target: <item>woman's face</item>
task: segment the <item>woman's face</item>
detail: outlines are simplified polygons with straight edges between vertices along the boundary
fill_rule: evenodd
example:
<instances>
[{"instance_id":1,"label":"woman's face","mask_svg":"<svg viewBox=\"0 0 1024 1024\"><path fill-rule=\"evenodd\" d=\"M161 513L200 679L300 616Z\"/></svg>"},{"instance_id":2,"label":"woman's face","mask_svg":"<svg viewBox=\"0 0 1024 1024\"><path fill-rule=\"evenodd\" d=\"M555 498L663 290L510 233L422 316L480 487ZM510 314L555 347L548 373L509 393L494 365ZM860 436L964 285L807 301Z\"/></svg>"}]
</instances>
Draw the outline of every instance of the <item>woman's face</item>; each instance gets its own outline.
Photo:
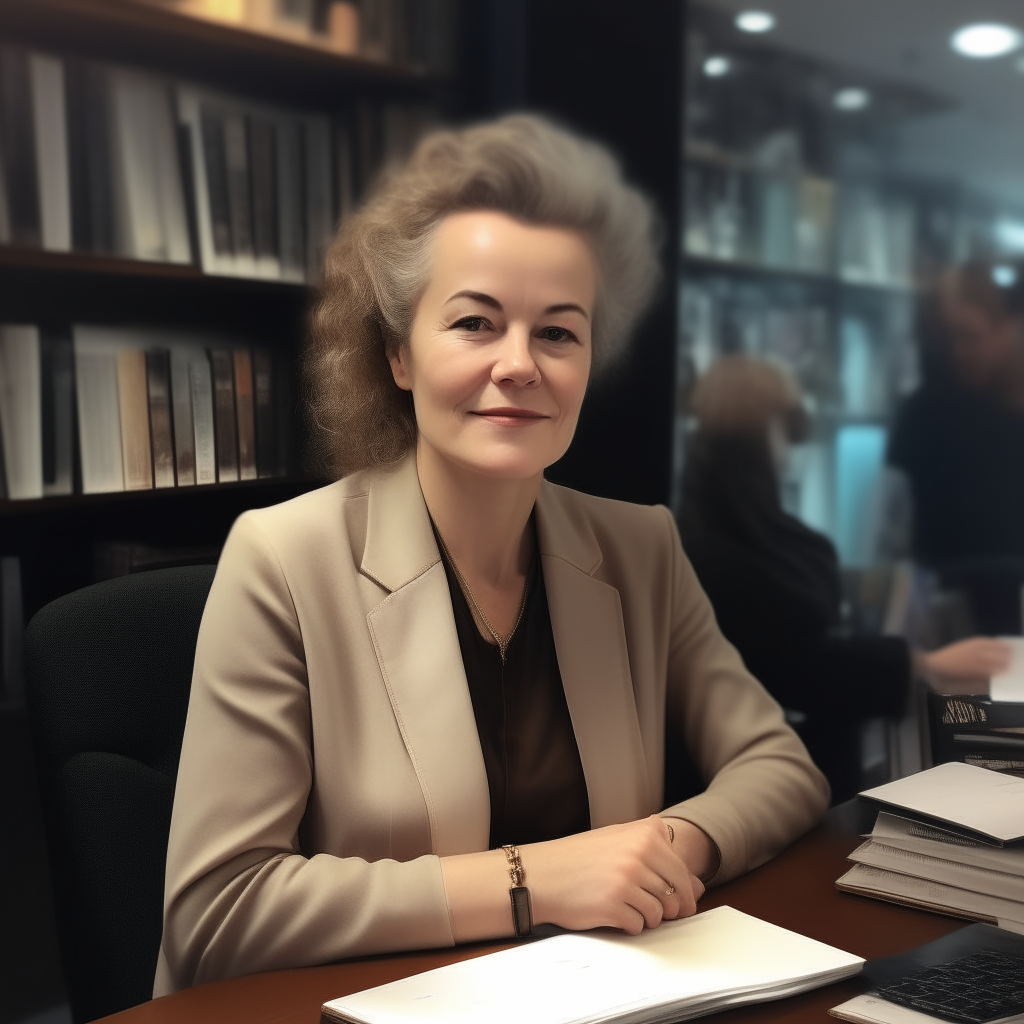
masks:
<instances>
[{"instance_id":1,"label":"woman's face","mask_svg":"<svg viewBox=\"0 0 1024 1024\"><path fill-rule=\"evenodd\" d=\"M966 387L982 390L998 388L1021 355L1020 348L1021 324L1011 316L996 317L984 309L972 304L954 299L944 303L944 311L949 330L951 359L958 378Z\"/></svg>"},{"instance_id":2,"label":"woman's face","mask_svg":"<svg viewBox=\"0 0 1024 1024\"><path fill-rule=\"evenodd\" d=\"M418 303L409 343L390 361L397 385L412 392L421 450L485 475L513 479L534 478L566 452L575 430L591 367L591 334L597 276L593 256L584 238L567 229L526 225L496 211L475 211L453 214L440 223L435 237L431 278Z\"/></svg>"}]
</instances>

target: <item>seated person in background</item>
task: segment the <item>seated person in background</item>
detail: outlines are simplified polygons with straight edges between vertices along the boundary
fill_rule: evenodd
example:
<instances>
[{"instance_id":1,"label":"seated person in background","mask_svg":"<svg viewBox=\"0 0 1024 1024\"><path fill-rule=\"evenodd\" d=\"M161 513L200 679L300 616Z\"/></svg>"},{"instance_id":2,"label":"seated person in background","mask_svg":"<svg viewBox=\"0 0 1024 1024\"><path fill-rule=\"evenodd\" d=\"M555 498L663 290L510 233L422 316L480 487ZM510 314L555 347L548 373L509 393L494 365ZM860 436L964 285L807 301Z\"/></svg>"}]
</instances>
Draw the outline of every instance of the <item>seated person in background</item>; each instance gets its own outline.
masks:
<instances>
[{"instance_id":1,"label":"seated person in background","mask_svg":"<svg viewBox=\"0 0 1024 1024\"><path fill-rule=\"evenodd\" d=\"M888 455L890 465L905 475L912 500L912 553L916 561L938 572L946 586L962 590L968 597L977 627L986 631L1015 634L1021 632L1021 586L1024 581L1024 265L976 261L948 271L941 279L936 295L924 305L921 323L922 384L897 410Z\"/></svg>"},{"instance_id":2,"label":"seated person in background","mask_svg":"<svg viewBox=\"0 0 1024 1024\"><path fill-rule=\"evenodd\" d=\"M796 384L788 374L769 362L738 355L720 358L698 382L691 401L698 427L687 447L679 525L683 544L725 636L736 645L748 668L786 708L805 713L808 720L803 733L812 756L828 777L836 801L848 798L859 786L859 723L874 717L902 717L913 673L944 684L954 680L972 683L1006 666L1009 650L999 642L979 637L932 652L912 652L904 640L893 637L840 637L833 635L839 625L841 590L838 558L831 542L784 511L780 497L780 478L789 445L804 438L808 426Z\"/></svg>"},{"instance_id":3,"label":"seated person in background","mask_svg":"<svg viewBox=\"0 0 1024 1024\"><path fill-rule=\"evenodd\" d=\"M729 879L767 860L818 820L828 802L827 784L777 706L720 633L666 510L589 497L545 482L542 474L569 446L592 371L610 365L659 277L650 210L606 152L536 118L522 116L424 139L405 168L392 172L341 230L328 256L308 362L313 414L341 480L293 501L240 516L224 548L201 627L169 841L163 938L156 995L230 975L511 935L530 923L510 906L509 844L517 844L536 922L580 930L609 925L632 933L693 912L704 884ZM707 788L690 800L666 807L663 778L666 736L689 750Z\"/></svg>"}]
</instances>

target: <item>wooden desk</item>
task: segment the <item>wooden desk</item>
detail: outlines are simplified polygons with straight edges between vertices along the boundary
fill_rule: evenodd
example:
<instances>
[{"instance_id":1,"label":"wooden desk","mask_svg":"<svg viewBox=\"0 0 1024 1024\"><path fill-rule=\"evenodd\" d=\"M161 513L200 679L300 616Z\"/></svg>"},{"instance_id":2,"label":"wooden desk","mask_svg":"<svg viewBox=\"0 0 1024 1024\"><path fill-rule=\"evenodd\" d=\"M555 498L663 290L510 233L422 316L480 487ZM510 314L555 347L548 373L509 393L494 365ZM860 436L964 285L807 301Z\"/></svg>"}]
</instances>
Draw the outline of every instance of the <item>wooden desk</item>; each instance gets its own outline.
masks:
<instances>
[{"instance_id":1,"label":"wooden desk","mask_svg":"<svg viewBox=\"0 0 1024 1024\"><path fill-rule=\"evenodd\" d=\"M728 904L753 915L869 959L899 953L947 934L964 924L953 919L837 892L832 883L845 869L845 857L855 846L860 832L869 830L875 814L853 801L830 811L825 822L769 864L706 895L701 908ZM266 973L204 985L147 1003L104 1019L109 1024L318 1024L321 1003L360 990L506 946L482 944L450 950L371 958L328 966ZM825 1022L827 1009L859 992L863 984L856 978L780 1002L760 1004L715 1015L716 1024L749 1024Z\"/></svg>"}]
</instances>

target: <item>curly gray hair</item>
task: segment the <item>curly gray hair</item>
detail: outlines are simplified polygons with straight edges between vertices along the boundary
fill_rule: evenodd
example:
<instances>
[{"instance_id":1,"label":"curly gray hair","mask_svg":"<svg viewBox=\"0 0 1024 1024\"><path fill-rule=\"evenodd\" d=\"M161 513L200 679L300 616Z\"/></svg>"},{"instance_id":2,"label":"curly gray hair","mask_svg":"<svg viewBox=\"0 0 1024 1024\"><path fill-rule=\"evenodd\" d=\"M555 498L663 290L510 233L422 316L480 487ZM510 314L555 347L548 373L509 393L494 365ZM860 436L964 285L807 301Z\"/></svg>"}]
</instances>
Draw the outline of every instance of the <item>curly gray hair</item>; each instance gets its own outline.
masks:
<instances>
[{"instance_id":1,"label":"curly gray hair","mask_svg":"<svg viewBox=\"0 0 1024 1024\"><path fill-rule=\"evenodd\" d=\"M593 364L596 371L608 366L625 347L631 331L648 304L660 277L656 220L652 206L640 192L625 183L616 160L604 149L533 115L516 115L466 129L438 131L421 140L407 164L386 172L365 204L343 224L326 257L323 286L311 318L311 337L305 361L312 425L321 456L337 475L397 461L415 444L416 426L410 395L395 385L388 360L409 338L418 299L430 278L434 232L446 215L476 209L501 211L523 222L576 230L588 240L598 267L598 290L593 323Z\"/></svg>"}]
</instances>

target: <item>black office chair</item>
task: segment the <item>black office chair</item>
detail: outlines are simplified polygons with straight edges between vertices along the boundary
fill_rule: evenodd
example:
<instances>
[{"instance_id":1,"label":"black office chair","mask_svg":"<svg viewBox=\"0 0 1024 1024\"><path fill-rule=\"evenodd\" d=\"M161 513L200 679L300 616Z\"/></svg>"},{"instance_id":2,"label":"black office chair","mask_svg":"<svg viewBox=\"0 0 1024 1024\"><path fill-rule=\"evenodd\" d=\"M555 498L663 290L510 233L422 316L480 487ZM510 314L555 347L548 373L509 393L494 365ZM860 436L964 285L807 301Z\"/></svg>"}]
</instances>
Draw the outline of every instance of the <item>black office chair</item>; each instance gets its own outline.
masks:
<instances>
[{"instance_id":1,"label":"black office chair","mask_svg":"<svg viewBox=\"0 0 1024 1024\"><path fill-rule=\"evenodd\" d=\"M187 708L198 628L216 568L210 564L137 573L91 586L54 601L34 615L25 633L26 694L37 756L64 973L74 1021L80 1024L150 999L161 934L164 869L174 788Z\"/></svg>"}]
</instances>

